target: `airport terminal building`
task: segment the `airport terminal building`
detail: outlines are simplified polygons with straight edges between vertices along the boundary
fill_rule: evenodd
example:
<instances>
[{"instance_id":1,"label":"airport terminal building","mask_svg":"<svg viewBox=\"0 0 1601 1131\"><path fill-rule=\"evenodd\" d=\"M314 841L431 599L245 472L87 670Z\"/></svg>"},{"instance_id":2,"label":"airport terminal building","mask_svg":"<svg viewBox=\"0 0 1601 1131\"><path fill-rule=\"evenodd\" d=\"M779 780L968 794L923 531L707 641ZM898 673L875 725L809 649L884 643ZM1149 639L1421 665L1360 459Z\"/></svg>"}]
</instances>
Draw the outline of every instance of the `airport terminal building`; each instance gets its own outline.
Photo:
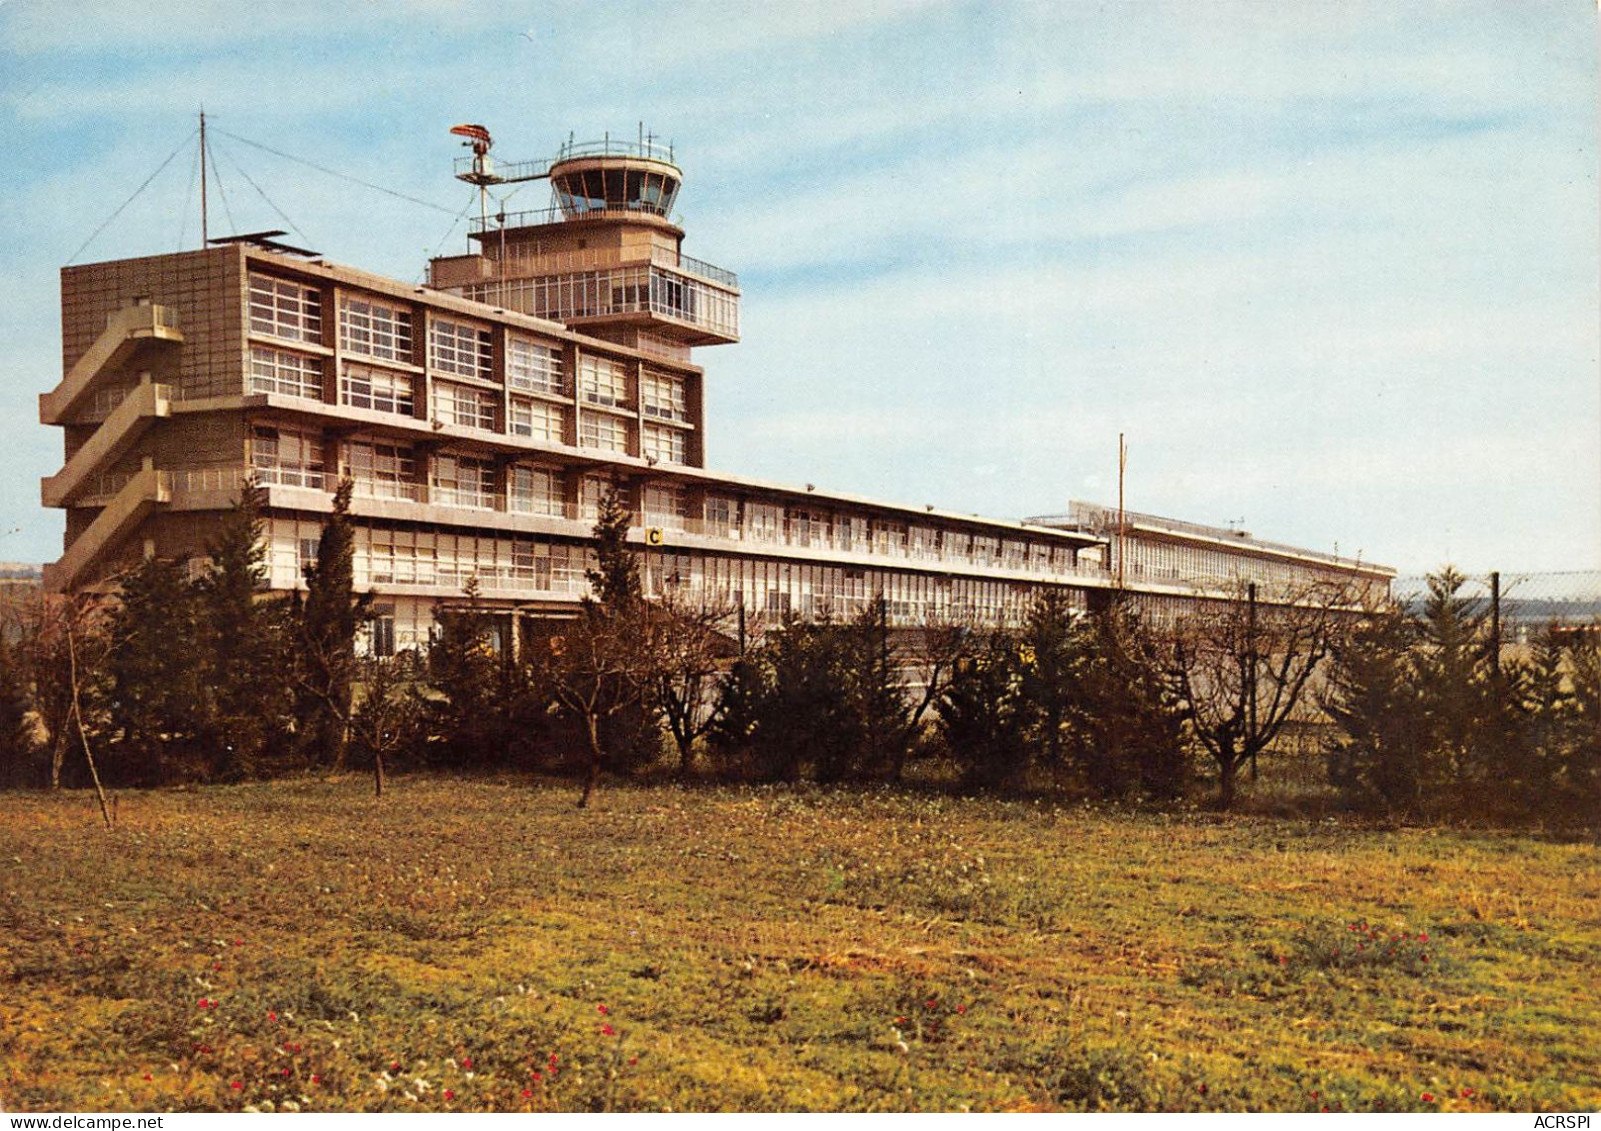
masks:
<instances>
[{"instance_id":1,"label":"airport terminal building","mask_svg":"<svg viewBox=\"0 0 1601 1131\"><path fill-rule=\"evenodd\" d=\"M266 233L214 239L202 250L94 264L62 270L63 378L39 400L41 421L64 430L64 467L42 483L43 501L68 515L63 556L45 569L46 587L63 592L107 585L141 555L200 556L248 475L265 487L270 586L281 592L300 587L339 478L353 480L356 586L377 592L372 644L380 652L426 644L438 604L458 602L473 577L488 607L510 618L569 614L583 594L598 501L614 485L631 507L648 593L670 586L737 604L753 617L849 615L882 595L893 623L905 626L955 618L990 624L1017 620L1043 589L1066 589L1080 605L1118 589L1157 601L1227 599L1252 580L1269 600L1313 578L1354 586L1365 599L1386 591L1393 571L1369 563L1259 542L1239 533L1076 505L1070 515L1010 522L708 471L704 450L705 386L696 348L738 341L741 292L735 274L684 254L673 208L682 178L672 151L649 140L565 144L551 161L496 166L486 134L457 174L477 186L547 178L554 202L546 211L478 216L470 254L432 260L425 287L335 264Z\"/></svg>"}]
</instances>

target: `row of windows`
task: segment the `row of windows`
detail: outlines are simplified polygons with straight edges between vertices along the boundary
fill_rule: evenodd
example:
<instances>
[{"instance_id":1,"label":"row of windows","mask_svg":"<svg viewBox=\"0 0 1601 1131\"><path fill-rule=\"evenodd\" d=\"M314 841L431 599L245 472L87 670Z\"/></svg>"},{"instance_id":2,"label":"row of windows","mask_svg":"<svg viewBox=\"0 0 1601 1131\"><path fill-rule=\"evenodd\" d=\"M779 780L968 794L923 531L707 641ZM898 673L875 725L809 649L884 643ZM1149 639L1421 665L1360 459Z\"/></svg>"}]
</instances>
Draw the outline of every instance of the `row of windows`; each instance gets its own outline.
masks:
<instances>
[{"instance_id":1,"label":"row of windows","mask_svg":"<svg viewBox=\"0 0 1601 1131\"><path fill-rule=\"evenodd\" d=\"M698 508L684 489L668 484L648 484L643 494L642 525L749 542L871 553L881 556L1040 572L1074 572L1078 565L1072 548L885 521L840 515L709 495ZM438 453L429 462L408 445L361 441L342 444L342 471L353 478L358 495L588 520L596 517L609 480L592 474L579 478L577 510L568 506L566 476L554 470L515 465L506 470L503 498L494 460L454 453ZM331 487L322 442L315 433L258 426L253 433L252 465L265 481L299 486ZM419 468L427 470L426 492Z\"/></svg>"},{"instance_id":2,"label":"row of windows","mask_svg":"<svg viewBox=\"0 0 1601 1131\"><path fill-rule=\"evenodd\" d=\"M339 310L340 345L344 351L380 360L408 364L413 361L413 313L410 308L364 297L341 296ZM251 332L298 342L322 343L321 296L315 288L267 276L250 276ZM437 316L429 321L428 365L438 371L487 381L493 379L492 331L479 325ZM571 395L559 348L512 332L507 336L506 383L515 390L564 396ZM608 407L629 404L627 366L615 359L584 354L579 361L579 385L584 401ZM688 416L683 378L656 370L644 370L641 392L646 415L687 422Z\"/></svg>"},{"instance_id":3,"label":"row of windows","mask_svg":"<svg viewBox=\"0 0 1601 1131\"><path fill-rule=\"evenodd\" d=\"M411 417L415 413L415 381L413 375L355 362L346 362L339 381L339 404ZM251 390L319 401L323 400L323 369L320 359L268 347L252 347ZM496 431L498 398L492 390L437 379L430 388L430 417L439 423L488 431ZM567 444L567 411L562 406L521 397L510 398L506 432L554 444ZM591 413L586 415L577 440L581 446L628 454L632 424L623 418ZM646 424L641 435L641 455L655 461L680 464L687 462L689 451L686 433L673 428Z\"/></svg>"},{"instance_id":4,"label":"row of windows","mask_svg":"<svg viewBox=\"0 0 1601 1131\"><path fill-rule=\"evenodd\" d=\"M561 321L587 317L647 312L705 328L730 337L738 337L738 297L662 267L631 266L605 270L467 285L458 290L463 297L509 306L524 312Z\"/></svg>"},{"instance_id":5,"label":"row of windows","mask_svg":"<svg viewBox=\"0 0 1601 1131\"><path fill-rule=\"evenodd\" d=\"M1041 587L987 579L957 578L814 563L792 563L668 549L652 554L643 566L647 592L659 593L668 588L709 596L757 614L850 615L880 596L886 601L891 619L902 624L966 617L1001 623L1024 617ZM572 598L589 592L585 572L593 556L586 546L527 536L484 534L362 522L354 532L355 585L416 584L461 588L474 578L485 593L533 591ZM302 568L317 550L315 523L273 518L267 532L273 586L287 588L298 583ZM425 631L430 617L406 617Z\"/></svg>"}]
</instances>

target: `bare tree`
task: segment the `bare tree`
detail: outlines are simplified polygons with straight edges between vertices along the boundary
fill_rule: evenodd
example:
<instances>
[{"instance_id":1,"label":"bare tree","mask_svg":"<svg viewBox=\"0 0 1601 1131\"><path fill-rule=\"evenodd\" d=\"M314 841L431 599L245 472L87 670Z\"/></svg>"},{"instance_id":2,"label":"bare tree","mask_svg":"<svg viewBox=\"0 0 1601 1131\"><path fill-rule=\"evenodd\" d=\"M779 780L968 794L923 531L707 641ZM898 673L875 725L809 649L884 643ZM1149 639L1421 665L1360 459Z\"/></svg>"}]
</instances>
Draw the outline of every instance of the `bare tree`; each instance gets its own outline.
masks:
<instances>
[{"instance_id":1,"label":"bare tree","mask_svg":"<svg viewBox=\"0 0 1601 1131\"><path fill-rule=\"evenodd\" d=\"M92 595L40 594L24 613L22 638L18 650L33 689L34 705L50 743L50 788L59 790L63 770L75 727L83 730L84 690L104 669L110 651L110 639L105 630L106 603Z\"/></svg>"},{"instance_id":2,"label":"bare tree","mask_svg":"<svg viewBox=\"0 0 1601 1131\"><path fill-rule=\"evenodd\" d=\"M670 583L651 611L654 620L648 690L678 748L680 777L693 774L693 746L716 721L717 700L711 693L713 680L737 652L734 603L710 593L691 594Z\"/></svg>"},{"instance_id":3,"label":"bare tree","mask_svg":"<svg viewBox=\"0 0 1601 1131\"><path fill-rule=\"evenodd\" d=\"M548 637L533 659L540 677L562 710L582 723L587 744L588 762L584 786L576 806L586 808L597 786L605 755L601 734L602 722L641 702L655 666L651 656L654 630L641 601L615 607L585 598L577 618L568 624L562 633Z\"/></svg>"},{"instance_id":4,"label":"bare tree","mask_svg":"<svg viewBox=\"0 0 1601 1131\"><path fill-rule=\"evenodd\" d=\"M959 663L974 654L980 638L969 621L957 617L929 618L922 626L909 632L898 651L896 658L905 687L907 706L900 732L891 743L890 781L900 781L907 755L915 744L929 711L943 695Z\"/></svg>"},{"instance_id":5,"label":"bare tree","mask_svg":"<svg viewBox=\"0 0 1601 1131\"><path fill-rule=\"evenodd\" d=\"M419 708L418 700L408 685L415 677L411 653L385 658L371 656L358 659L356 673L361 692L359 701L352 714L350 728L353 743L359 751L369 754L373 761L375 796L383 797L387 776L386 763L407 746L414 736Z\"/></svg>"},{"instance_id":6,"label":"bare tree","mask_svg":"<svg viewBox=\"0 0 1601 1131\"><path fill-rule=\"evenodd\" d=\"M585 573L594 594L583 598L578 616L562 634L549 637L534 661L560 708L583 723L588 749L588 768L578 808L586 808L598 783L605 755L600 730L602 721L644 702L651 673L657 669L656 655L662 618L651 613L644 600L637 560L626 543L631 516L615 486L603 496L593 531L596 544L596 565Z\"/></svg>"},{"instance_id":7,"label":"bare tree","mask_svg":"<svg viewBox=\"0 0 1601 1131\"><path fill-rule=\"evenodd\" d=\"M1214 602L1179 622L1174 648L1173 678L1184 716L1194 738L1218 766L1221 808L1234 805L1239 770L1270 748L1305 699L1315 673L1350 615L1347 597L1341 588L1324 585L1312 586L1261 603L1254 582L1233 598Z\"/></svg>"}]
</instances>

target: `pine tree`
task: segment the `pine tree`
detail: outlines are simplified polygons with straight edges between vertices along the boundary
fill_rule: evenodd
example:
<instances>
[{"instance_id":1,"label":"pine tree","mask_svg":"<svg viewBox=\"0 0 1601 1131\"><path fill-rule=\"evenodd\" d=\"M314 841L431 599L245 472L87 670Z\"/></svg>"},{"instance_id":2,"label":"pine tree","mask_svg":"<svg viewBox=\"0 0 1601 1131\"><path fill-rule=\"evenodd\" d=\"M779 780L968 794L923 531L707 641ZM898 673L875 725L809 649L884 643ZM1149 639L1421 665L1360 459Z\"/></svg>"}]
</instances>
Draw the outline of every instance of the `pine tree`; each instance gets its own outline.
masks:
<instances>
[{"instance_id":1,"label":"pine tree","mask_svg":"<svg viewBox=\"0 0 1601 1131\"><path fill-rule=\"evenodd\" d=\"M372 594L355 595L353 578L354 538L348 512L354 484L348 478L340 481L334 494L332 512L322 528L316 561L306 567L307 594L300 614L300 711L303 747L311 757L338 770L344 767L349 738L356 630L367 614Z\"/></svg>"},{"instance_id":2,"label":"pine tree","mask_svg":"<svg viewBox=\"0 0 1601 1131\"><path fill-rule=\"evenodd\" d=\"M153 784L202 771L199 760L208 751L212 698L204 665L194 662L203 650L196 586L189 581L188 560L149 558L121 577L118 606L110 621L111 730L121 736L106 769L111 776L140 784Z\"/></svg>"},{"instance_id":3,"label":"pine tree","mask_svg":"<svg viewBox=\"0 0 1601 1131\"><path fill-rule=\"evenodd\" d=\"M610 743L603 729L611 722L641 707L645 688L656 666L653 656L656 630L644 602L637 562L626 542L631 516L614 488L603 497L593 533L596 543L596 567L586 572L595 595L583 598L577 618L563 632L546 640L537 661L542 679L564 713L582 724L588 755L585 783L577 807L586 808L598 784Z\"/></svg>"},{"instance_id":4,"label":"pine tree","mask_svg":"<svg viewBox=\"0 0 1601 1131\"><path fill-rule=\"evenodd\" d=\"M619 611L632 607L644 598L637 558L627 545L627 535L633 518L615 487L610 487L601 499L598 516L592 531L596 546L596 568L586 570L586 577L592 587L594 598L608 610Z\"/></svg>"},{"instance_id":5,"label":"pine tree","mask_svg":"<svg viewBox=\"0 0 1601 1131\"><path fill-rule=\"evenodd\" d=\"M293 699L290 671L291 647L281 603L261 600L268 584L261 512L266 493L251 478L243 484L239 500L208 547L210 565L198 588L204 643L202 655L214 697L212 727L218 747L218 767L227 777L247 774L259 769L271 743L280 736Z\"/></svg>"},{"instance_id":6,"label":"pine tree","mask_svg":"<svg viewBox=\"0 0 1601 1131\"><path fill-rule=\"evenodd\" d=\"M1031 712L1024 688L1026 659L1014 634L995 629L984 636L972 655L959 663L938 704L940 730L953 759L964 768L964 777L968 785L990 788L1011 789L1022 785L1031 762L1032 748L1028 734Z\"/></svg>"}]
</instances>

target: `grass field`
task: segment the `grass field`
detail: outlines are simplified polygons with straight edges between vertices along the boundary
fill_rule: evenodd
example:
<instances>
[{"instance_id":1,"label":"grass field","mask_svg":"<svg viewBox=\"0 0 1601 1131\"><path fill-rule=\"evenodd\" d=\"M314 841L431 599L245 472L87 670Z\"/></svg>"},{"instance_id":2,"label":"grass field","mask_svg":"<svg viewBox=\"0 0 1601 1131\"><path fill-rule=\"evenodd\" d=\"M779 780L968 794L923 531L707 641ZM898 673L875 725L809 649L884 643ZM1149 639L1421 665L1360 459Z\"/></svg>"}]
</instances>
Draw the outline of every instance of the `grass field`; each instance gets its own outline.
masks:
<instances>
[{"instance_id":1,"label":"grass field","mask_svg":"<svg viewBox=\"0 0 1601 1131\"><path fill-rule=\"evenodd\" d=\"M0 794L0 1101L7 1110L1094 1109L1419 1110L1592 1109L1601 1104L1601 877L1596 846L1454 831L1357 829L1339 823L1137 813L872 791L613 787L577 813L570 785L402 777L380 802L360 778L122 794L116 830L101 829L89 795Z\"/></svg>"}]
</instances>

